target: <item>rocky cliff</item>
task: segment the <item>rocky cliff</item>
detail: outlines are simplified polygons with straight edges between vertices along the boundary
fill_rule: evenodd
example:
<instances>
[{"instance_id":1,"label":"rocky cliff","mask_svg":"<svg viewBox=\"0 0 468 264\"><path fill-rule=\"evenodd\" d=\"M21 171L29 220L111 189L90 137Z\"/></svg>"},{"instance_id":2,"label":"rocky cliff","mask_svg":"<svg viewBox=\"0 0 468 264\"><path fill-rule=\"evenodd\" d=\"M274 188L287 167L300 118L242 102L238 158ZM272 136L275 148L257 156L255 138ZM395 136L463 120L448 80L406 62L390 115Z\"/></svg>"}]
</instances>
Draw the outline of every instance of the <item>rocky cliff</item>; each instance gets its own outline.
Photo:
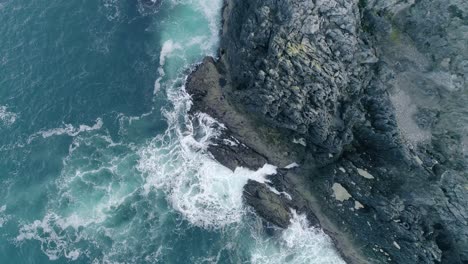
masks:
<instances>
[{"instance_id":1,"label":"rocky cliff","mask_svg":"<svg viewBox=\"0 0 468 264\"><path fill-rule=\"evenodd\" d=\"M346 260L351 263L468 263L468 181L466 144L468 140L468 86L468 3L460 0L383 1L379 0L294 0L289 1L263 0L239 1L226 1L219 61L208 59L192 74L186 87L195 99L194 111L208 112L225 124L228 130L210 150L218 160L229 167L243 166L255 169L267 162L282 167L296 161L301 166L282 170L273 181L276 189L289 193L291 197L271 192L264 186L252 182L247 185L244 195L247 203L269 222L281 227L287 226L291 208L307 214L312 224L321 224L334 240Z\"/></svg>"},{"instance_id":2,"label":"rocky cliff","mask_svg":"<svg viewBox=\"0 0 468 264\"><path fill-rule=\"evenodd\" d=\"M327 152L340 153L344 145L348 144L352 141L353 113L356 100L370 81L370 68L365 64L377 62L374 54L361 36L360 13L355 1L328 1L236 1L227 26L228 30L223 39L221 50L225 51L237 100L242 101L245 106L270 121L277 126L287 128L306 138L308 142Z\"/></svg>"}]
</instances>

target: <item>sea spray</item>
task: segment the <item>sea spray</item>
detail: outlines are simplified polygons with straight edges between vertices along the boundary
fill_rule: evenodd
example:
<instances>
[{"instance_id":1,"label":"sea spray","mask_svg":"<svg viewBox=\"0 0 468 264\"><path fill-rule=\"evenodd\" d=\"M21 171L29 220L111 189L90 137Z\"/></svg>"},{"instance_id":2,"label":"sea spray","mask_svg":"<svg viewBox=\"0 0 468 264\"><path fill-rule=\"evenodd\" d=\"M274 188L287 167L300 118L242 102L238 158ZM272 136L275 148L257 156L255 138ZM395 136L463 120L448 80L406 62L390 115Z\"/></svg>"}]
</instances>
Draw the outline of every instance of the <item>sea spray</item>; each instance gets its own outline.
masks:
<instances>
[{"instance_id":1,"label":"sea spray","mask_svg":"<svg viewBox=\"0 0 468 264\"><path fill-rule=\"evenodd\" d=\"M298 214L294 211L291 212L293 216L289 227L282 232L279 236L269 240L261 239L257 240L257 244L252 254L252 263L259 264L277 264L288 263L301 264L305 263L324 264L344 264L345 262L339 257L334 248L331 239L319 228L310 226L305 215Z\"/></svg>"},{"instance_id":2,"label":"sea spray","mask_svg":"<svg viewBox=\"0 0 468 264\"><path fill-rule=\"evenodd\" d=\"M243 186L250 180L269 184L268 177L274 177L277 168L268 164L256 171L240 168L232 171L216 162L207 151L211 141L219 135L224 126L206 114L188 115L192 102L184 87L187 70L207 55L215 56L219 35L221 1L164 1L157 15L160 52L153 57L157 63L154 101L168 98L162 112L168 127L164 133L155 134L150 138L132 140L130 131L150 127L161 105L151 106L152 110L139 116L119 112L86 119L80 122L57 122L49 126L42 126L31 134L28 147L55 142L70 144L63 151L54 180L37 187L46 190L47 200L32 219L12 218L11 222L18 225L12 239L16 247L28 250L38 248L48 260L69 261L79 263L241 263L258 262L269 257L272 251L279 260L290 260L283 255L296 254L302 249L304 255L294 258L295 263L313 258L307 256L307 241L326 241L324 234L316 232L317 238L311 235L310 228L303 224L296 228L295 222L277 237L271 237L265 233L261 219L242 203ZM126 15L122 6L117 1L104 1L108 6L107 19L114 22L121 21ZM111 52L112 45L107 45L107 52ZM335 255L330 250L323 254Z\"/></svg>"},{"instance_id":3,"label":"sea spray","mask_svg":"<svg viewBox=\"0 0 468 264\"><path fill-rule=\"evenodd\" d=\"M242 201L243 186L250 180L266 182L266 176L276 174L276 167L267 164L256 172L243 168L237 168L234 172L212 159L206 151L212 139L218 136L220 127L213 119L204 114L200 114L196 116L199 125L186 130L192 133L182 133L178 135L182 137L173 144L168 144L164 137L157 138L146 148L140 152L140 160L138 168L147 176L144 190L148 192L153 188L164 190L174 209L183 214L192 224L208 228L220 228L240 221L245 211Z\"/></svg>"}]
</instances>

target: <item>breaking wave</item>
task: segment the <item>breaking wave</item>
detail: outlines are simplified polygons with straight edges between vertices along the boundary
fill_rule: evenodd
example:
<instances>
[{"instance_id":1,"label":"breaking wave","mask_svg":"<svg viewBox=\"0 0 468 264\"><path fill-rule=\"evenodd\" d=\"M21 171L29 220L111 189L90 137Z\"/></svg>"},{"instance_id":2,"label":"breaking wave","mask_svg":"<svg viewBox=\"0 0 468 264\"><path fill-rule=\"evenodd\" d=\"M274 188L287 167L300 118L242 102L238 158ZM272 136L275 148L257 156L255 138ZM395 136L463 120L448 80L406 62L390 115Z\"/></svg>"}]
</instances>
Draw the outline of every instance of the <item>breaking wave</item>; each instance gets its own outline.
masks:
<instances>
[{"instance_id":1,"label":"breaking wave","mask_svg":"<svg viewBox=\"0 0 468 264\"><path fill-rule=\"evenodd\" d=\"M206 151L212 139L217 137L222 126L213 119L205 114L197 114L194 119L189 121L185 132L176 126L165 135L155 138L150 145L139 152L140 158L138 169L147 176L144 187L146 194L153 188L160 189L165 192L173 208L184 215L192 224L207 228L220 228L230 224L237 223L241 220L245 210L242 201L243 188L249 180L265 182L268 175L276 174L276 167L267 164L256 172L243 168L238 168L232 171L213 160Z\"/></svg>"},{"instance_id":2,"label":"breaking wave","mask_svg":"<svg viewBox=\"0 0 468 264\"><path fill-rule=\"evenodd\" d=\"M252 254L252 262L258 264L306 263L323 264L344 264L345 262L339 257L334 248L331 240L320 228L310 227L305 215L299 215L293 211L293 217L290 226L281 233L280 237L275 238L275 240L260 240L256 248Z\"/></svg>"},{"instance_id":3,"label":"breaking wave","mask_svg":"<svg viewBox=\"0 0 468 264\"><path fill-rule=\"evenodd\" d=\"M53 187L49 191L49 200L42 218L28 223L21 223L14 242L19 246L30 241L38 242L42 251L51 260L65 258L70 261L83 260L88 263L172 263L169 256L178 254L176 249L179 242L184 244L202 229L212 245L202 257L194 255L189 260L194 263L229 263L223 255L227 252L238 257L232 262L273 263L343 263L332 247L330 239L319 229L309 226L305 216L294 214L290 227L274 236L267 236L258 217L252 216L242 200L243 187L250 180L268 184L267 177L276 174L276 167L268 164L256 171L240 168L233 171L216 162L206 149L225 127L204 113L189 114L192 102L184 87L187 69L207 55L216 55L222 1L187 0L163 2L162 7L174 9L174 13L186 18L189 14L196 21L202 18L206 27L203 32L189 32L176 15L162 24L159 63L159 77L155 83L155 94L165 93L171 105L163 110L168 130L142 144L113 137L101 118L97 119L94 124L78 125L65 124L58 128L42 130L32 135L28 140L64 135L72 137L67 156L63 159L60 174ZM150 112L137 117L118 116L119 132L128 130L138 120L143 121ZM104 1L111 6L115 1Z\"/></svg>"}]
</instances>

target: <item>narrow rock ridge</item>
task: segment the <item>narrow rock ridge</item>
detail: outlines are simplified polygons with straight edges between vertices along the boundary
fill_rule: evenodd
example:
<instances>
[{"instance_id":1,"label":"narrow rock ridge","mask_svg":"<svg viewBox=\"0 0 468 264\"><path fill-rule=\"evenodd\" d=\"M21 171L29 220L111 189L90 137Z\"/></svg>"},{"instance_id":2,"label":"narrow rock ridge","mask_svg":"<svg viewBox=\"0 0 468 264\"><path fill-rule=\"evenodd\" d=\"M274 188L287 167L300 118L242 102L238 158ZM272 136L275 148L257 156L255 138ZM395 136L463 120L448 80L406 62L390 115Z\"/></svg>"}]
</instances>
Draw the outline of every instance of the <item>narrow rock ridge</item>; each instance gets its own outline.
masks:
<instances>
[{"instance_id":1,"label":"narrow rock ridge","mask_svg":"<svg viewBox=\"0 0 468 264\"><path fill-rule=\"evenodd\" d=\"M460 0L422 0L418 1L350 0L256 0L246 1L226 1L223 11L224 24L219 59L206 58L188 78L187 89L194 99L193 111L206 112L226 125L226 130L208 150L221 163L232 169L240 166L256 169L268 163L284 168L271 178L272 186L249 182L244 191L244 198L266 221L284 229L290 223L290 208L307 215L311 224L321 226L333 239L339 252L348 263L468 263L468 191L467 154L463 146L468 139L466 97L468 74L468 3ZM407 95L411 108L402 104ZM413 115L417 117L415 125L410 122ZM300 166L287 166L296 163Z\"/></svg>"}]
</instances>

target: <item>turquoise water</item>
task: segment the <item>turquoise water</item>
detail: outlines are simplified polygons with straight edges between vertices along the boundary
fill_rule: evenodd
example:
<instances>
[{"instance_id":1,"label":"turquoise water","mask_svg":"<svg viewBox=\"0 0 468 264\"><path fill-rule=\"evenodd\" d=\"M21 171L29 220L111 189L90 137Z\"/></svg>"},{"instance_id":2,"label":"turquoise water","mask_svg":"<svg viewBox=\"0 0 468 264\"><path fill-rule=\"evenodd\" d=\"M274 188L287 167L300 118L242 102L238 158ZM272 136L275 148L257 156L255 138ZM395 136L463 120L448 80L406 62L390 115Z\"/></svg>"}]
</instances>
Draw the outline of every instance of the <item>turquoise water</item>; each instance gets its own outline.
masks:
<instances>
[{"instance_id":1,"label":"turquoise water","mask_svg":"<svg viewBox=\"0 0 468 264\"><path fill-rule=\"evenodd\" d=\"M0 201L0 263L309 263L343 263L334 251L327 236L317 229L308 227L305 217L296 215L287 231L265 232L261 220L242 204L242 189L249 178L268 184L266 176L274 173L276 167L268 165L256 172L240 168L233 172L212 160L206 152L210 140L217 136L222 126L205 114L187 115L191 102L183 87L188 71L205 56L215 54L218 41L221 0L167 0L157 7L150 7L133 0L68 1L46 0L0 1Z\"/></svg>"}]
</instances>

